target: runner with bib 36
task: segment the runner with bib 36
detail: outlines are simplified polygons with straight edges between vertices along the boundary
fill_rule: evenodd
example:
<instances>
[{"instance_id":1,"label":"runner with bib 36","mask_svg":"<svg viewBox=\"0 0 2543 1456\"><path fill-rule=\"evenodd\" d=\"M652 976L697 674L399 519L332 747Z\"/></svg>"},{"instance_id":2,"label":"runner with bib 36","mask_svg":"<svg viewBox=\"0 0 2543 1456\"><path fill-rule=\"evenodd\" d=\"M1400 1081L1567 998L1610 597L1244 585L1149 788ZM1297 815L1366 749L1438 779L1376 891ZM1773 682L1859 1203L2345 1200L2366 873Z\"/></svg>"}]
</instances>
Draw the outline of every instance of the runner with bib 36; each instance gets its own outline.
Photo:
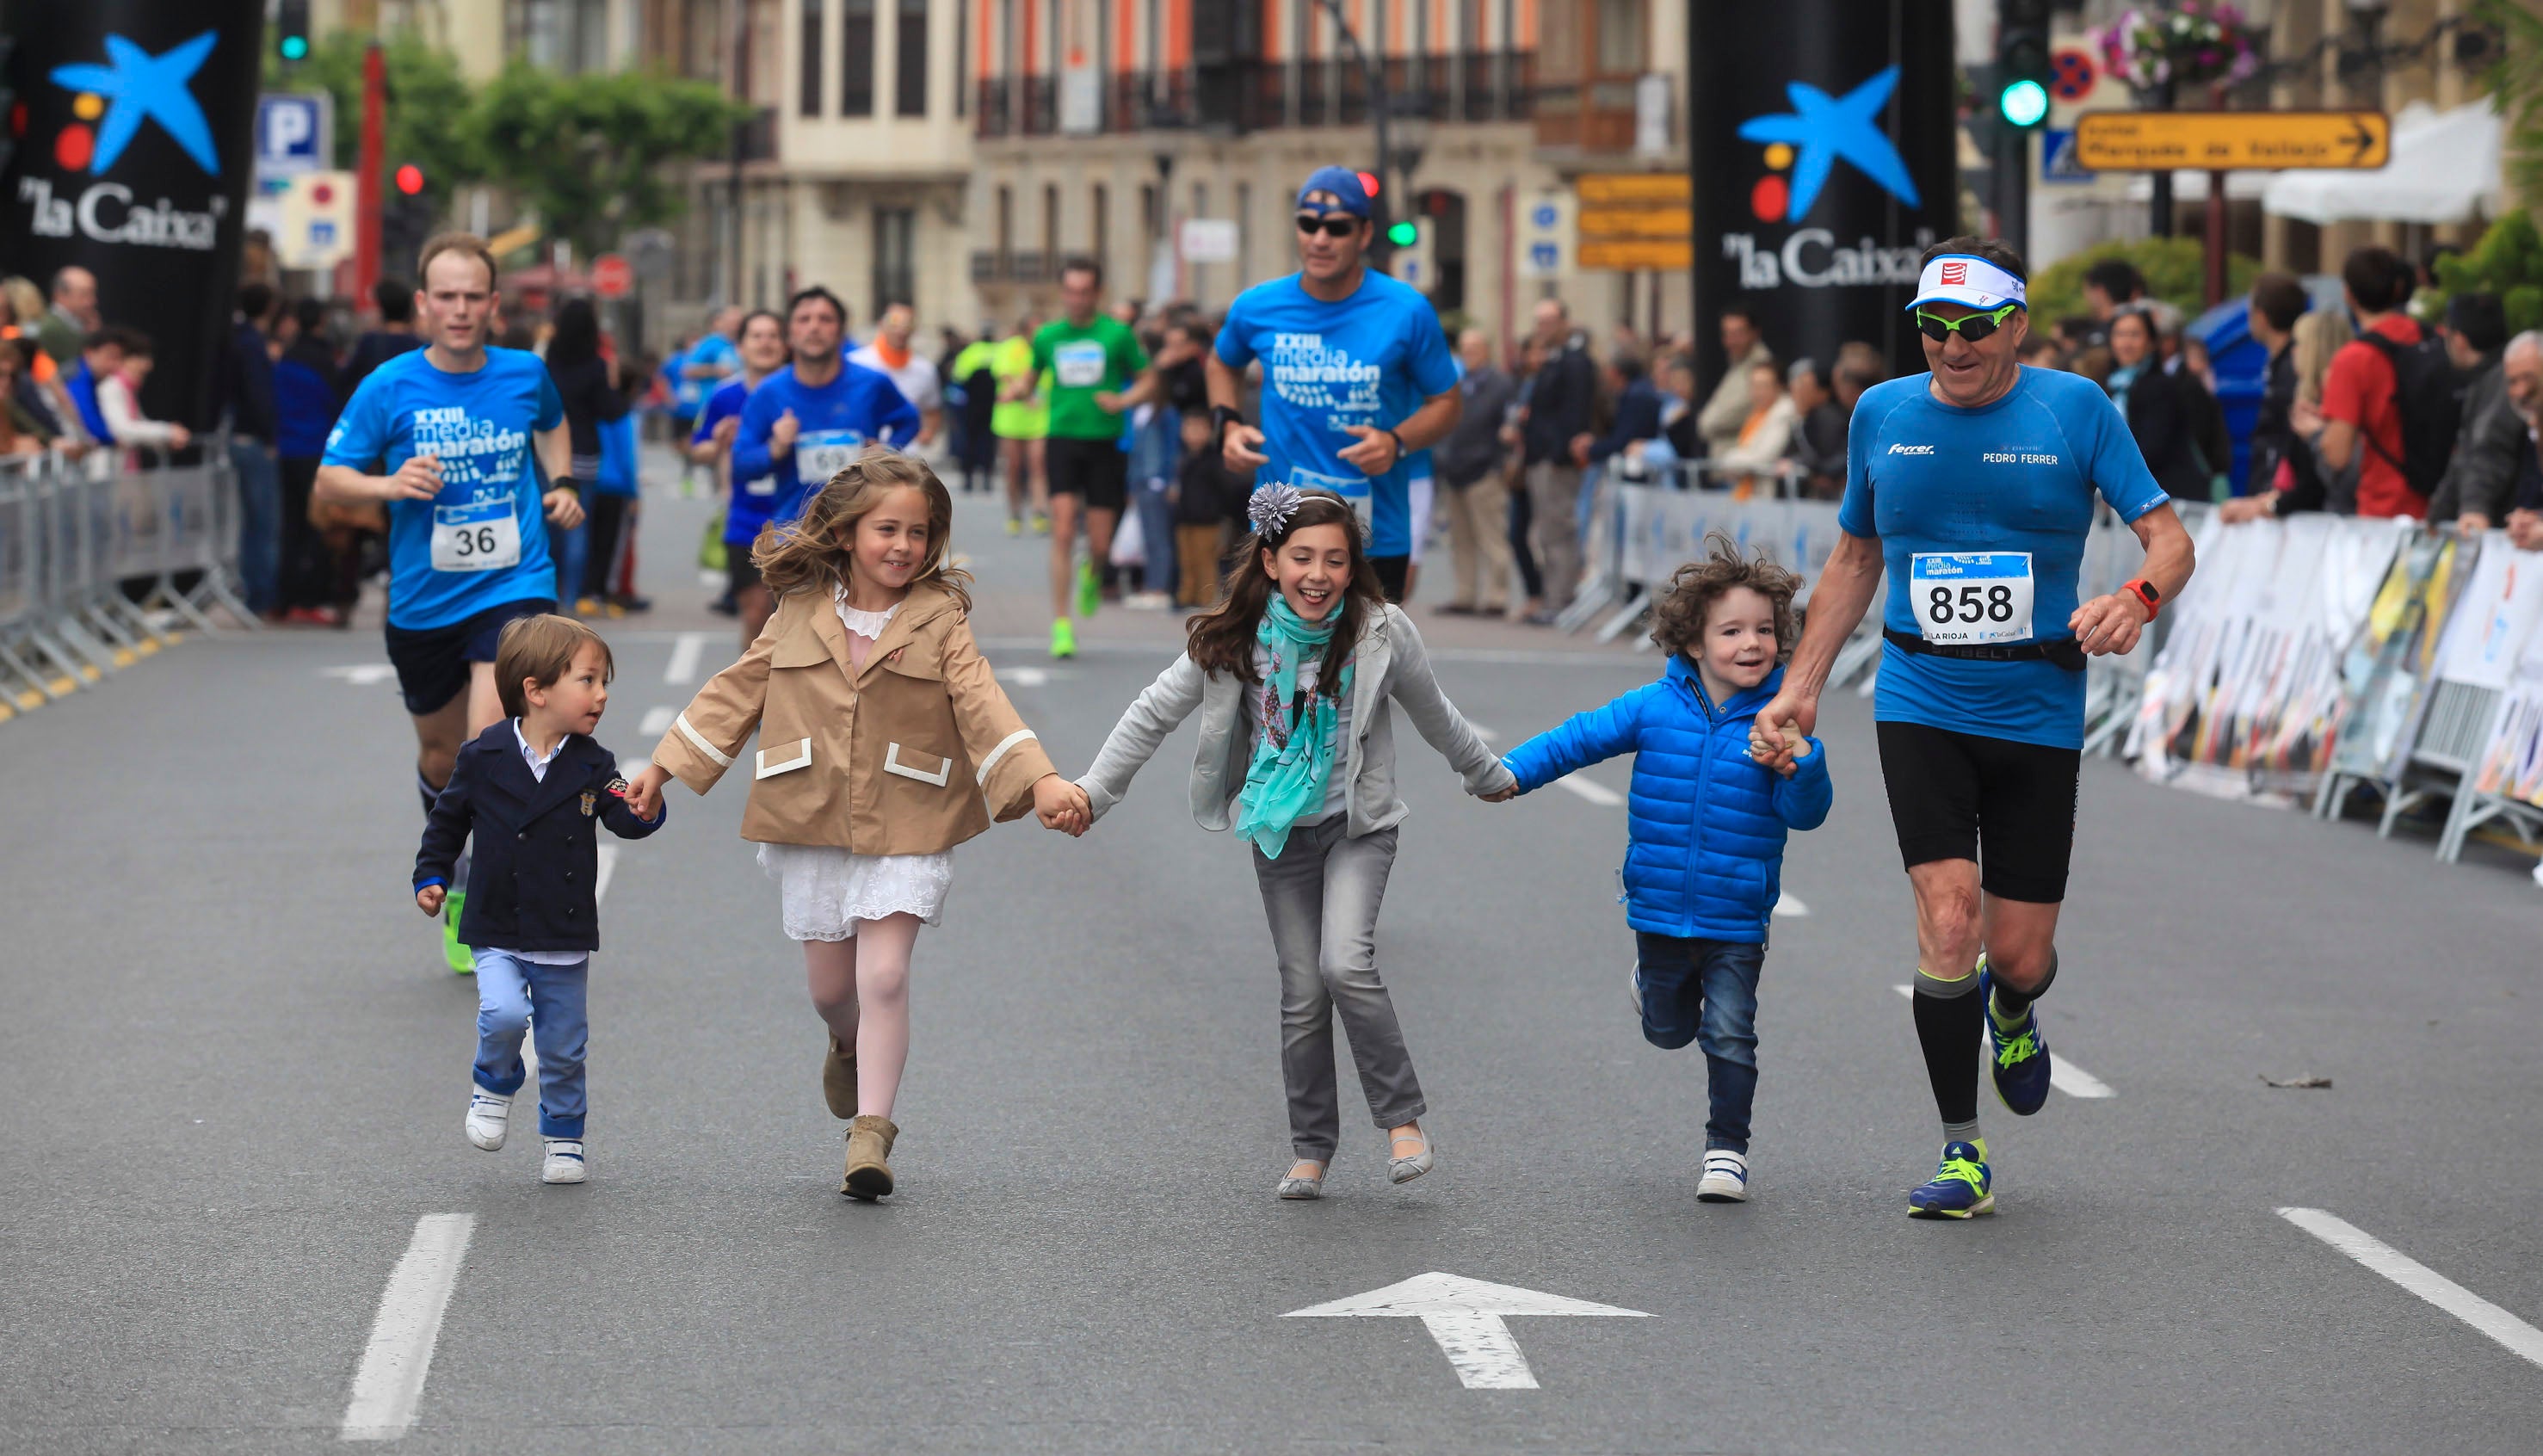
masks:
<instances>
[{"instance_id":1,"label":"runner with bib 36","mask_svg":"<svg viewBox=\"0 0 2543 1456\"><path fill-rule=\"evenodd\" d=\"M1908 1195L1911 1217L1965 1218L1994 1211L1992 1172L1976 1115L1977 1045L1983 1026L1997 1094L2016 1115L2038 1112L2050 1090L2050 1054L2033 1005L2057 975L2054 937L2072 850L2088 656L2125 652L2193 574L2193 544L2115 407L2088 378L2021 366L2017 353L2027 332L2024 264L2002 244L1962 236L1927 249L1912 309L1931 373L1885 382L1864 394L1853 415L1840 540L1811 599L1807 625L1778 697L1758 713L1750 750L1762 762L1782 762L1811 730L1834 656L1862 619L1886 571L1889 578L1876 705L1878 740L1894 825L1918 907L1913 1015L1946 1143L1937 1175ZM2146 546L2144 572L2119 591L2078 603L2078 578L2098 493Z\"/></svg>"},{"instance_id":2,"label":"runner with bib 36","mask_svg":"<svg viewBox=\"0 0 2543 1456\"><path fill-rule=\"evenodd\" d=\"M312 490L321 501L386 501L389 519L387 647L418 739L418 788L426 816L453 770L460 746L503 718L494 667L501 629L515 618L554 612L557 579L542 519L569 530L583 518L561 401L544 363L530 352L487 345L496 310L496 266L486 244L469 234L443 234L424 243L420 258L417 309L426 346L392 358L365 377L331 431ZM466 895L453 892L444 906L444 956L452 970L470 972L474 958L455 937Z\"/></svg>"}]
</instances>

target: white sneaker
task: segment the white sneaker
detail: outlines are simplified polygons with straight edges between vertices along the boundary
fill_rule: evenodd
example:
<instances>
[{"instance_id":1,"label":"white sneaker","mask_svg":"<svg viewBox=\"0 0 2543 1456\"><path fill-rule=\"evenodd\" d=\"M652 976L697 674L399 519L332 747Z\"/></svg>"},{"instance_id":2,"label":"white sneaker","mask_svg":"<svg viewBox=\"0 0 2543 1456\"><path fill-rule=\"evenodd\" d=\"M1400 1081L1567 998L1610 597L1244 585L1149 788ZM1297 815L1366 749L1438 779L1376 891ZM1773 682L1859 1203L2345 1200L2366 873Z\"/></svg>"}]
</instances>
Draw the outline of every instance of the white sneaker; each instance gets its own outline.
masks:
<instances>
[{"instance_id":1,"label":"white sneaker","mask_svg":"<svg viewBox=\"0 0 2543 1456\"><path fill-rule=\"evenodd\" d=\"M499 1151L505 1143L511 1097L490 1092L473 1084L465 1122L465 1132L468 1140L477 1148L488 1151Z\"/></svg>"},{"instance_id":2,"label":"white sneaker","mask_svg":"<svg viewBox=\"0 0 2543 1456\"><path fill-rule=\"evenodd\" d=\"M1706 1151L1704 1163L1704 1171L1697 1188L1697 1199L1706 1202L1744 1202L1747 1197L1748 1167L1746 1157L1736 1152L1716 1149Z\"/></svg>"},{"instance_id":3,"label":"white sneaker","mask_svg":"<svg viewBox=\"0 0 2543 1456\"><path fill-rule=\"evenodd\" d=\"M549 1138L544 1140L545 1152L541 1176L543 1184L579 1184L586 1179L586 1167L582 1141Z\"/></svg>"}]
</instances>

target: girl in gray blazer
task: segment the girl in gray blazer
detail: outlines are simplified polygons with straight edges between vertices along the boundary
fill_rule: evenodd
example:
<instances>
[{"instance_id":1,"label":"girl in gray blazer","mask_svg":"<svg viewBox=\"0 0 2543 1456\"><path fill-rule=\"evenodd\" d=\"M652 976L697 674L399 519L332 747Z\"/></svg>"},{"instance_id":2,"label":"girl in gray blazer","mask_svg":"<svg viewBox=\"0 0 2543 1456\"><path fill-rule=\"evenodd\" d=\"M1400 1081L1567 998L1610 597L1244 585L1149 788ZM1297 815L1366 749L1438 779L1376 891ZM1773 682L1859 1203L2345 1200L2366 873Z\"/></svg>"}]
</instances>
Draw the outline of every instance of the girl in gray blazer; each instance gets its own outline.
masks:
<instances>
[{"instance_id":1,"label":"girl in gray blazer","mask_svg":"<svg viewBox=\"0 0 2543 1456\"><path fill-rule=\"evenodd\" d=\"M1187 653L1165 670L1124 713L1081 783L1100 821L1169 733L1197 708L1202 720L1189 788L1194 817L1205 830L1233 830L1250 845L1282 978L1282 1056L1295 1161L1277 1187L1281 1198L1318 1198L1340 1135L1332 1020L1340 1012L1375 1124L1388 1131L1391 1181L1404 1184L1433 1167L1424 1099L1387 991L1374 966L1375 925L1406 806L1397 796L1391 705L1401 705L1418 733L1461 775L1467 792L1498 803L1513 794L1516 781L1438 687L1411 619L1384 600L1353 508L1337 496L1274 484L1255 492L1248 512L1255 532L1242 543L1220 606L1193 620Z\"/></svg>"}]
</instances>

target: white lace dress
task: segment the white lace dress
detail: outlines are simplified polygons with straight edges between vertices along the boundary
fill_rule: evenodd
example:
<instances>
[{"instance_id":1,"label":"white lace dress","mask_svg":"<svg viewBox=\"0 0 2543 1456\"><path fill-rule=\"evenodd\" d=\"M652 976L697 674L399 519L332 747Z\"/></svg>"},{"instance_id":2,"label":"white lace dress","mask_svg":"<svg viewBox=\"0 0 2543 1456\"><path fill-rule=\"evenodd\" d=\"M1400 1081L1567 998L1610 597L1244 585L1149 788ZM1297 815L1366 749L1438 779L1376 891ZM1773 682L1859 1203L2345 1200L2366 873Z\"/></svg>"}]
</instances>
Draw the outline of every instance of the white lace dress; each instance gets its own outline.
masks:
<instances>
[{"instance_id":1,"label":"white lace dress","mask_svg":"<svg viewBox=\"0 0 2543 1456\"><path fill-rule=\"evenodd\" d=\"M758 847L759 866L780 884L784 933L798 941L837 941L854 938L858 920L877 920L895 913L913 913L929 926L941 925L942 906L951 886L952 853L869 856L836 847L769 843ZM875 614L848 608L841 593L835 603L843 627L861 641L860 651L871 649L898 607Z\"/></svg>"}]
</instances>

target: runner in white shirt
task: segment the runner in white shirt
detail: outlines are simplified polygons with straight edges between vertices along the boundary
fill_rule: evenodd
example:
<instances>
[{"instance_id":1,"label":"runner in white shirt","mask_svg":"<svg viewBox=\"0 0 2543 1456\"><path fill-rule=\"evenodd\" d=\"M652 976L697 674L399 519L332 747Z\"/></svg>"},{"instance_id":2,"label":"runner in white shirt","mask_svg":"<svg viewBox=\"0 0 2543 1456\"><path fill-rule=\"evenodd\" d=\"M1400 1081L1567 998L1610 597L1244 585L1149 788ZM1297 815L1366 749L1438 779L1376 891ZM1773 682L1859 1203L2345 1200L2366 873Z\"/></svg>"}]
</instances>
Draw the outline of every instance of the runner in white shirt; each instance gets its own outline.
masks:
<instances>
[{"instance_id":1,"label":"runner in white shirt","mask_svg":"<svg viewBox=\"0 0 2543 1456\"><path fill-rule=\"evenodd\" d=\"M873 341L849 353L848 361L886 373L920 413L922 423L912 447L924 450L937 439L942 423L943 399L939 372L934 362L915 352L911 345L915 316L909 304L895 303L886 308Z\"/></svg>"}]
</instances>

